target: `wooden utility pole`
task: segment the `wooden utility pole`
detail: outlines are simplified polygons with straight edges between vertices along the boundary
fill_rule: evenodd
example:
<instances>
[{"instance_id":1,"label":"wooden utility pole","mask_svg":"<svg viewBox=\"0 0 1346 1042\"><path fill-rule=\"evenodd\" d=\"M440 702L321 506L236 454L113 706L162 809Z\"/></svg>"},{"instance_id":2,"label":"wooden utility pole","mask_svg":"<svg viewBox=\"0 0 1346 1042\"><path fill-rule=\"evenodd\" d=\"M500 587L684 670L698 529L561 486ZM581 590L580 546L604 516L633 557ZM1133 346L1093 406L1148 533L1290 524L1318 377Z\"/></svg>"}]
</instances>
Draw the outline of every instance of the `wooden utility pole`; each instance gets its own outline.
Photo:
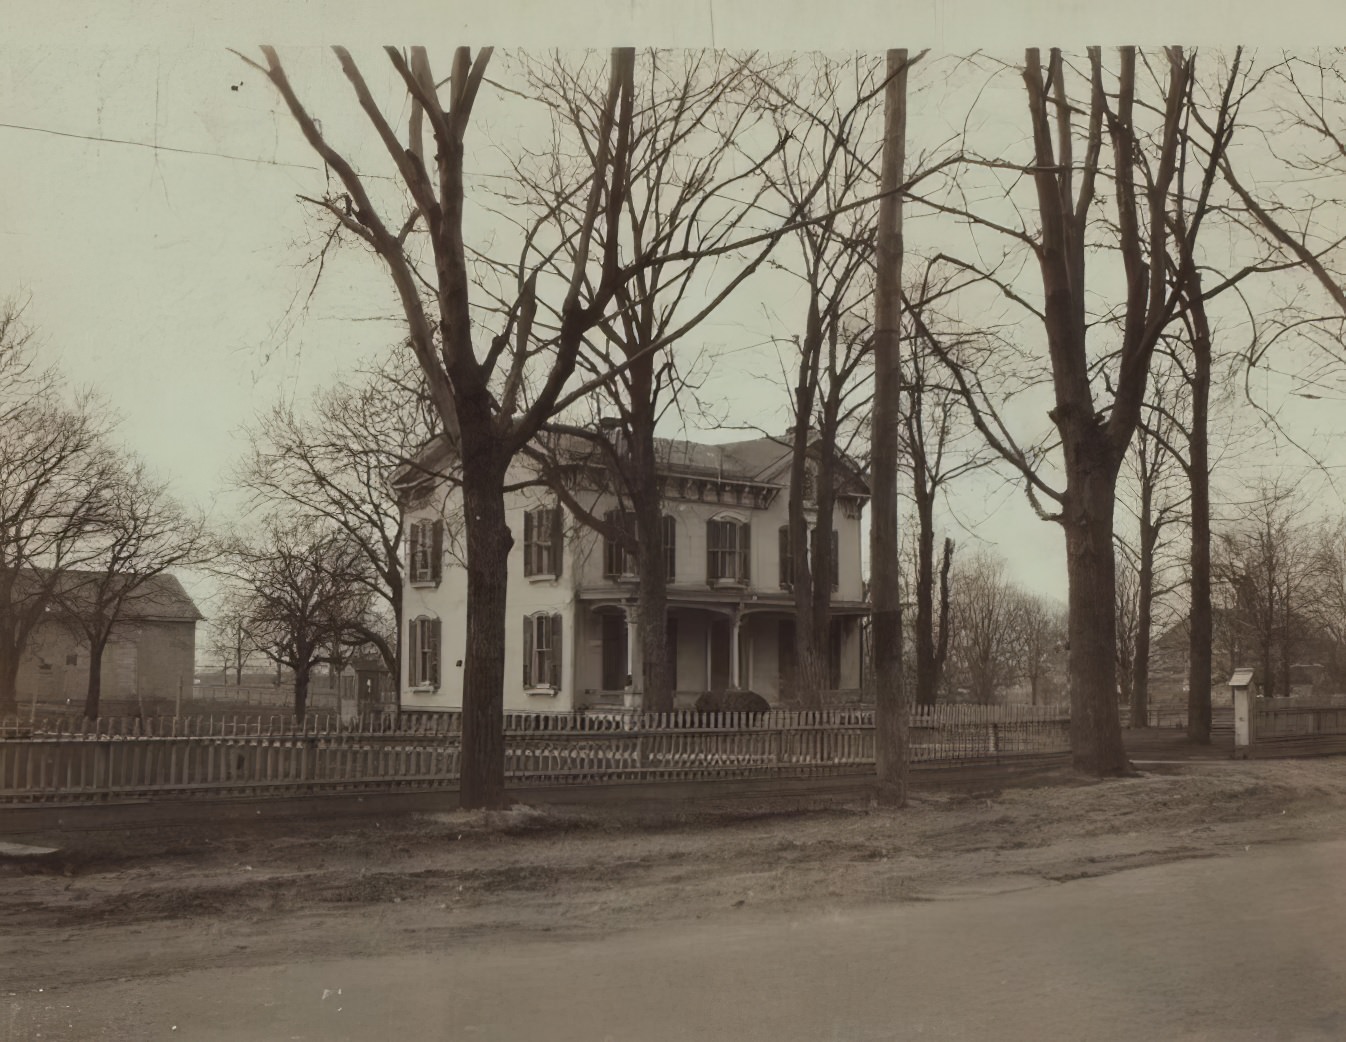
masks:
<instances>
[{"instance_id":1,"label":"wooden utility pole","mask_svg":"<svg viewBox=\"0 0 1346 1042\"><path fill-rule=\"evenodd\" d=\"M902 630L899 573L897 506L897 467L900 382L900 309L903 248L901 199L898 190L904 178L906 120L907 50L887 51L887 83L885 95L885 126L877 239L874 359L875 383L872 419L871 478L872 507L870 539L871 623L876 714L877 798L881 804L900 807L906 803L907 747L907 706L902 684Z\"/></svg>"}]
</instances>

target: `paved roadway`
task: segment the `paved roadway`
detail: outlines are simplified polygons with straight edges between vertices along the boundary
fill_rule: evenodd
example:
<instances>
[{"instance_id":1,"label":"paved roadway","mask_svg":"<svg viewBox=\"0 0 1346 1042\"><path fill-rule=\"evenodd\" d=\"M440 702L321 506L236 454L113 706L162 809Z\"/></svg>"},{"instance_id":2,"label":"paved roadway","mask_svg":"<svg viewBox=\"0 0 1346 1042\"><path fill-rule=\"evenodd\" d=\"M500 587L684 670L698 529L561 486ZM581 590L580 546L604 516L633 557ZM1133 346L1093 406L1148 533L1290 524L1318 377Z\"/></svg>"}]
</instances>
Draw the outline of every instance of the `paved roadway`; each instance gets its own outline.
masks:
<instances>
[{"instance_id":1,"label":"paved roadway","mask_svg":"<svg viewBox=\"0 0 1346 1042\"><path fill-rule=\"evenodd\" d=\"M1346 842L1261 847L1229 857L1174 863L1055 885L1003 879L1001 893L950 894L946 900L787 916L755 915L751 908L718 910L714 920L577 941L476 937L431 955L362 958L295 965L189 971L163 978L62 987L59 992L8 997L0 1038L247 1040L525 1040L529 1042L662 1042L674 1040L839 1042L900 1039L961 1040L1342 1040L1346 1034Z\"/></svg>"}]
</instances>

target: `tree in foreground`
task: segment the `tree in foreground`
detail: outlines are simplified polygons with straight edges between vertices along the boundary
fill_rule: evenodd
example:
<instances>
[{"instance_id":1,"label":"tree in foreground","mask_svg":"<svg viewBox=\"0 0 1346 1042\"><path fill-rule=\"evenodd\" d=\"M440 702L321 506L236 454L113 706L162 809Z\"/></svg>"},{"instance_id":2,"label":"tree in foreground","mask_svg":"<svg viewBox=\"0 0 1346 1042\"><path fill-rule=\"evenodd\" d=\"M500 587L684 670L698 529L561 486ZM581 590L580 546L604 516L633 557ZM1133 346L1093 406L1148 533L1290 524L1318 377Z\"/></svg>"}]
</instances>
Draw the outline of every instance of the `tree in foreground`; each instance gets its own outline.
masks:
<instances>
[{"instance_id":1,"label":"tree in foreground","mask_svg":"<svg viewBox=\"0 0 1346 1042\"><path fill-rule=\"evenodd\" d=\"M619 269L616 228L625 200L634 106L634 51L615 48L592 151L564 190L585 200L570 262L556 269L557 246L528 232L508 297L475 313L464 216L467 185L464 163L468 128L491 58L491 50L456 49L449 76L440 81L424 48L385 49L409 115L404 136L394 129L347 49L335 48L337 59L407 198L380 205L355 165L332 145L298 95L275 48L264 47L262 64L243 58L273 83L307 142L322 159L335 180L322 197L308 200L379 257L394 286L407 324L407 340L426 376L430 397L456 450L465 525L468 617L463 675L463 748L460 796L463 807L501 806L505 803L503 714L508 558L513 541L505 519L505 485L509 464L565 402L562 396L587 334L605 319L618 288L633 275ZM540 302L554 291L560 302L547 329L534 329Z\"/></svg>"},{"instance_id":2,"label":"tree in foreground","mask_svg":"<svg viewBox=\"0 0 1346 1042\"><path fill-rule=\"evenodd\" d=\"M978 391L974 376L944 357L969 404L979 430L1006 460L1018 468L1039 514L1062 525L1067 550L1072 757L1076 769L1101 777L1128 771L1117 706L1115 607L1114 508L1119 471L1140 420L1156 344L1176 314L1189 270L1175 258L1192 255L1210 205L1210 190L1227 147L1236 110L1232 92L1238 76L1237 63L1224 82L1208 134L1198 142L1193 116L1196 57L1170 47L1141 81L1154 81L1154 92L1138 89L1138 49L1123 47L1115 75L1105 70L1101 48L1089 49L1086 69L1077 73L1055 48L1044 65L1038 49L1027 49L1022 74L1028 105L1033 157L1028 164L1011 164L996 156L981 160L983 170L1009 169L1034 187L1036 227L1014 225L966 207L967 184L943 200L926 200L939 211L962 215L981 231L1002 236L1024 248L1036 265L1041 287L1032 300L995 266L964 257L955 263L1020 306L1045 336L1053 402L1049 415L1056 436L1064 488L1053 487L1040 469L1041 455L1016 446L995 404ZM1101 256L1090 236L1099 226L1100 194L1110 180L1113 198L1106 243L1120 261L1120 295L1107 311L1108 350L1090 347L1104 332L1091 317L1090 261Z\"/></svg>"}]
</instances>

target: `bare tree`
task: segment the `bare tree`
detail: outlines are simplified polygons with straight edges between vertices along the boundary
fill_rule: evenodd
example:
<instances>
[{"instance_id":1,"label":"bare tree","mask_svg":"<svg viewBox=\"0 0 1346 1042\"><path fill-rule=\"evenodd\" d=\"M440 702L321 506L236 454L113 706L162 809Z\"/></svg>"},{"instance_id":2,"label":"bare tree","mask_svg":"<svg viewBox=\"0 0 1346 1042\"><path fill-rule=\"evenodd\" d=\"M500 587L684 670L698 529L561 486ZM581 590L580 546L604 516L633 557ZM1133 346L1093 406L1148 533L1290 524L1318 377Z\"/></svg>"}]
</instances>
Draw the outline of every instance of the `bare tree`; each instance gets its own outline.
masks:
<instances>
[{"instance_id":1,"label":"bare tree","mask_svg":"<svg viewBox=\"0 0 1346 1042\"><path fill-rule=\"evenodd\" d=\"M275 48L263 48L264 65L244 59L272 81L306 139L340 184L311 202L376 254L387 270L403 308L409 343L427 379L431 399L457 451L465 526L468 613L463 676L463 750L461 801L465 807L500 806L504 801L503 701L507 560L513 541L504 517L507 467L550 417L592 388L582 387L563 396L586 335L607 319L617 291L637 274L619 266L616 226L624 207L635 101L634 50L615 49L590 156L567 190L586 199L571 262L557 270L555 251L527 232L511 299L474 317L464 221L466 135L492 51L456 50L449 78L437 80L425 49L385 49L412 113L404 139L390 125L355 61L344 48L336 48L337 59L411 202L408 211L391 219L374 201L360 172L327 139L296 93ZM541 301L554 283L563 296L550 332L534 328ZM428 247L433 269L425 272L419 264L422 244ZM479 337L482 322L498 322L493 336ZM424 147L427 126L434 148Z\"/></svg>"},{"instance_id":2,"label":"bare tree","mask_svg":"<svg viewBox=\"0 0 1346 1042\"><path fill-rule=\"evenodd\" d=\"M376 650L393 676L399 675L398 637L402 630L403 516L391 483L395 472L413 465L413 458L439 431L438 416L426 393L424 377L415 362L397 356L373 366L372 370L342 380L316 394L308 410L302 413L288 403L278 403L259 417L251 433L253 447L237 478L253 495L255 503L276 507L284 505L323 519L343 530L367 560L371 594L386 607L392 626L355 627L359 636Z\"/></svg>"},{"instance_id":3,"label":"bare tree","mask_svg":"<svg viewBox=\"0 0 1346 1042\"><path fill-rule=\"evenodd\" d=\"M128 619L164 607L161 577L171 569L203 564L211 552L203 517L191 515L170 497L166 486L150 477L139 460L124 460L107 474L107 487L95 510L96 521L84 535L88 558L79 570L63 570L53 588L53 601L67 625L89 643L90 663L84 714L89 720L98 718L102 687L102 661L107 644Z\"/></svg>"},{"instance_id":4,"label":"bare tree","mask_svg":"<svg viewBox=\"0 0 1346 1042\"><path fill-rule=\"evenodd\" d=\"M797 278L804 292L803 331L789 337L794 351L786 366L791 388L791 466L782 557L789 561L789 586L794 596L796 620L793 689L805 707L818 707L831 678L831 577L835 568L831 536L839 489L853 480L844 461L848 439L859 432L855 419L869 402L868 381L862 380L872 341L874 238L876 214L874 174L878 168L884 138L871 130L888 77L884 61L860 56L843 61L818 55L798 58L768 85L772 97L778 100L777 128L789 141L764 173L775 194L791 210L807 206L812 195L824 215L795 229L794 250L774 262L780 270Z\"/></svg>"},{"instance_id":5,"label":"bare tree","mask_svg":"<svg viewBox=\"0 0 1346 1042\"><path fill-rule=\"evenodd\" d=\"M1294 490L1273 483L1258 484L1245 508L1245 518L1218 532L1213 570L1215 580L1227 589L1232 657L1237 661L1246 656L1251 657L1265 696L1290 695L1292 666L1311 635L1320 600L1321 560L1313 528L1304 518L1304 503Z\"/></svg>"},{"instance_id":6,"label":"bare tree","mask_svg":"<svg viewBox=\"0 0 1346 1042\"><path fill-rule=\"evenodd\" d=\"M221 672L226 684L231 670L234 674L234 683L240 686L248 664L258 651L248 638L237 597L221 599L219 606L213 611L208 628L208 645L221 665Z\"/></svg>"},{"instance_id":7,"label":"bare tree","mask_svg":"<svg viewBox=\"0 0 1346 1042\"><path fill-rule=\"evenodd\" d=\"M1181 462L1168 447L1180 441L1177 421L1182 393L1186 386L1172 371L1157 372L1146 405L1146 415L1131 446L1123 481L1134 490L1134 502L1129 501L1137 528L1134 544L1119 531L1116 535L1120 551L1118 602L1134 601L1133 627L1123 630L1119 618L1118 655L1121 691L1130 708L1132 727L1144 727L1148 719L1150 656L1156 602L1173 592L1177 584L1169 580L1171 562L1166 558L1166 535L1183 517L1191 497L1177 485ZM1124 574L1130 587L1124 594L1121 584ZM1124 631L1130 639L1123 641Z\"/></svg>"},{"instance_id":8,"label":"bare tree","mask_svg":"<svg viewBox=\"0 0 1346 1042\"><path fill-rule=\"evenodd\" d=\"M105 437L110 424L99 403L88 394L67 398L56 373L37 369L33 362L31 335L23 323L21 309L12 304L0 313L0 716L17 712L16 685L21 656L36 628L45 620L62 572L87 562L95 551L84 538L97 525L111 467Z\"/></svg>"},{"instance_id":9,"label":"bare tree","mask_svg":"<svg viewBox=\"0 0 1346 1042\"><path fill-rule=\"evenodd\" d=\"M955 569L951 584L952 596L951 665L957 684L966 689L972 701L985 705L993 704L1001 692L1011 684L1020 673L1019 643L1021 624L1022 596L1004 576L1004 561L984 549L962 556Z\"/></svg>"},{"instance_id":10,"label":"bare tree","mask_svg":"<svg viewBox=\"0 0 1346 1042\"><path fill-rule=\"evenodd\" d=\"M554 436L526 448L572 514L635 561L639 683L644 710L663 713L673 708L673 673L667 640L667 577L656 427L668 410L687 406L680 396L686 377L678 348L768 257L785 229L752 234L763 213L760 171L787 139L785 133L764 133L760 60L701 50L682 54L654 51L641 54L639 103L631 119L620 209L601 231L624 276L616 282L613 316L597 323L577 362L580 369L599 381L602 424L553 421L546 428ZM554 115L556 149L533 164L514 161L513 170L535 207L549 216L563 245L555 264L573 265L585 243L577 234L586 217L581 201L565 191L566 179L556 177L570 139L581 140L586 154L596 154L603 100L601 87L584 63L575 69L557 59L527 65L527 84ZM617 494L616 520L597 513L573 485L575 442L588 443L587 455L607 477L599 491ZM720 260L747 238L753 243L727 265ZM816 188L794 206L785 219L801 211Z\"/></svg>"},{"instance_id":11,"label":"bare tree","mask_svg":"<svg viewBox=\"0 0 1346 1042\"><path fill-rule=\"evenodd\" d=\"M1065 615L1059 606L1039 596L1021 592L1016 613L1018 654L1021 675L1029 684L1031 704L1036 705L1046 700L1047 679L1056 673L1052 666L1063 652L1067 629Z\"/></svg>"},{"instance_id":12,"label":"bare tree","mask_svg":"<svg viewBox=\"0 0 1346 1042\"><path fill-rule=\"evenodd\" d=\"M293 671L295 716L302 719L307 711L309 687L314 667L331 657L332 648L347 642L352 631L361 629L371 598L365 573L368 564L361 550L342 529L310 517L274 514L264 519L255 537L230 539L221 554L222 577L232 584L235 597L233 608L249 645L278 666Z\"/></svg>"},{"instance_id":13,"label":"bare tree","mask_svg":"<svg viewBox=\"0 0 1346 1042\"><path fill-rule=\"evenodd\" d=\"M1036 193L1036 229L970 210L960 194L927 202L942 212L955 212L1029 250L1041 276L1041 306L1032 302L994 267L963 258L954 262L975 279L987 279L1042 326L1046 339L1054 401L1050 414L1066 486L1053 488L1039 467L1040 453L1019 448L998 413L965 371L950 365L982 433L1022 475L1031 500L1042 516L1062 524L1067 546L1072 753L1076 768L1104 777L1127 770L1116 705L1114 505L1118 472L1140 419L1155 345L1175 315L1189 270L1172 264L1174 198L1187 195L1187 163L1193 135L1188 125L1196 59L1175 47L1162 52L1163 75L1153 74L1154 98L1137 91L1137 49L1121 48L1115 79L1106 74L1101 49L1089 49L1087 72L1079 73L1053 48L1045 66L1038 49L1028 49L1023 70L1033 141L1033 162L1012 165L997 157L982 160L984 170L1009 168L1014 177L1027 176ZM1125 294L1113 310L1116 345L1102 356L1089 352L1090 288L1085 284L1100 178L1111 176L1116 221L1107 225L1120 261ZM1209 194L1232 129L1237 61L1224 82L1201 164L1193 161L1195 185L1185 199L1182 253L1191 254L1209 207ZM1072 82L1081 82L1085 102L1072 97ZM1077 114L1085 124L1082 140L1075 129ZM1111 165L1104 160L1105 140L1111 144Z\"/></svg>"},{"instance_id":14,"label":"bare tree","mask_svg":"<svg viewBox=\"0 0 1346 1042\"><path fill-rule=\"evenodd\" d=\"M917 550L914 589L916 616L914 633L916 704L934 705L947 655L950 604L948 581L954 553L954 541L946 537L936 570L935 504L957 479L989 465L995 457L991 449L976 433L957 388L951 385L940 358L956 358L964 368L975 368L983 385L991 384L997 344L991 330L963 331L939 314L938 302L953 289L953 278L937 276L939 265L927 262L919 280L914 280L906 293L909 349L904 360L901 447L911 479L917 526Z\"/></svg>"}]
</instances>

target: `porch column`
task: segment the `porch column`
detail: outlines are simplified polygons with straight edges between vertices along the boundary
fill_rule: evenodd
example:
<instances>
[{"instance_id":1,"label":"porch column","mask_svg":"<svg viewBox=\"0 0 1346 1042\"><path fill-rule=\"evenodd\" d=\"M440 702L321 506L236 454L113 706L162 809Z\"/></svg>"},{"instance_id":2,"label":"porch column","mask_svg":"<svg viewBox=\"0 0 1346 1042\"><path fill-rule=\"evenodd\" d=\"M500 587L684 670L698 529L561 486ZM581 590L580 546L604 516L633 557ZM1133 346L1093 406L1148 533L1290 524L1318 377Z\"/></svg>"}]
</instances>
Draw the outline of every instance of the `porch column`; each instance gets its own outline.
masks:
<instances>
[{"instance_id":1,"label":"porch column","mask_svg":"<svg viewBox=\"0 0 1346 1042\"><path fill-rule=\"evenodd\" d=\"M729 689L737 691L740 687L740 641L741 613L736 609L731 616L731 626L729 650Z\"/></svg>"},{"instance_id":2,"label":"porch column","mask_svg":"<svg viewBox=\"0 0 1346 1042\"><path fill-rule=\"evenodd\" d=\"M635 679L639 672L639 653L638 609L633 605L627 605L624 609L627 629L626 652L626 680L625 689L629 692L634 692L636 688Z\"/></svg>"}]
</instances>

